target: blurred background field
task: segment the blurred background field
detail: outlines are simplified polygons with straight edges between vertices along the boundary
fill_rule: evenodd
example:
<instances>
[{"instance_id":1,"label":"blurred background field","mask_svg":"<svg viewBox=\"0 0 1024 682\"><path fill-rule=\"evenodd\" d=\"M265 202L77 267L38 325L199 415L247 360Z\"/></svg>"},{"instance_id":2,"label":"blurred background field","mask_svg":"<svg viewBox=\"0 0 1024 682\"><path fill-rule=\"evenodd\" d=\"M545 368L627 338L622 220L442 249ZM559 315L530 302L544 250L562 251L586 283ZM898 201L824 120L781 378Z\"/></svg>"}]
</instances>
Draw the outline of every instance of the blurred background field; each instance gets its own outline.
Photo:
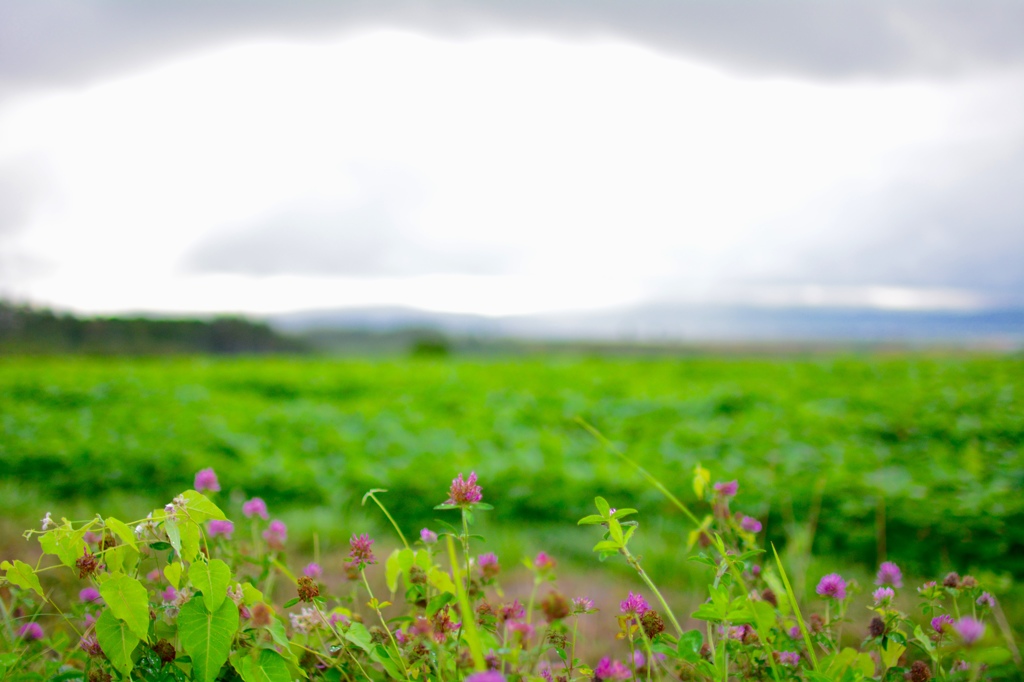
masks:
<instances>
[{"instance_id":1,"label":"blurred background field","mask_svg":"<svg viewBox=\"0 0 1024 682\"><path fill-rule=\"evenodd\" d=\"M700 462L718 480L739 480L738 508L765 521L767 539L800 552L810 542L816 560L870 572L882 557L897 561L913 575L935 576L952 569L1008 580L1024 578L1024 363L1020 356L904 355L882 356L735 358L396 358L371 360L291 358L6 358L0 361L0 512L11 521L34 526L46 511L81 519L101 510L135 518L189 486L197 469L213 466L235 507L244 496L261 495L292 530L292 539L309 549L314 531L327 548L363 528L383 529L379 513L358 505L368 488L386 488L385 502L409 533L432 523L453 475L476 470L494 510L484 522L498 542L523 554L542 548L591 568L590 535L574 526L597 494L641 510L645 556L669 581L686 588L692 573L678 568L689 528L658 493L578 425L576 416L588 420L685 500L692 500L692 470Z\"/></svg>"}]
</instances>

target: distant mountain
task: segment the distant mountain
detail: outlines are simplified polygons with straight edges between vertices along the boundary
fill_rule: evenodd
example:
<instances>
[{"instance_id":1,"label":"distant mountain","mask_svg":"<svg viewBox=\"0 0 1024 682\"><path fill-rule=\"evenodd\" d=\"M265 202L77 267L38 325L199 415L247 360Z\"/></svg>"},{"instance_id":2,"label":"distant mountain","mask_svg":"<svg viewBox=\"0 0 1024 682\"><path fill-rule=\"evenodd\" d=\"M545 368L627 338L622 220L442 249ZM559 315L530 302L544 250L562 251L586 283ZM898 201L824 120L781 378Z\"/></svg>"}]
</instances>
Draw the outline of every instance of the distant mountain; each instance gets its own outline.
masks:
<instances>
[{"instance_id":1,"label":"distant mountain","mask_svg":"<svg viewBox=\"0 0 1024 682\"><path fill-rule=\"evenodd\" d=\"M650 304L602 310L499 317L434 312L402 307L361 308L313 311L275 316L267 320L273 327L289 333L302 333L317 330L355 330L379 333L428 328L450 336L500 339L658 343L728 343L843 342L987 345L1015 348L1024 346L1024 308L975 311L918 311L842 308L789 307L783 308L670 304Z\"/></svg>"}]
</instances>

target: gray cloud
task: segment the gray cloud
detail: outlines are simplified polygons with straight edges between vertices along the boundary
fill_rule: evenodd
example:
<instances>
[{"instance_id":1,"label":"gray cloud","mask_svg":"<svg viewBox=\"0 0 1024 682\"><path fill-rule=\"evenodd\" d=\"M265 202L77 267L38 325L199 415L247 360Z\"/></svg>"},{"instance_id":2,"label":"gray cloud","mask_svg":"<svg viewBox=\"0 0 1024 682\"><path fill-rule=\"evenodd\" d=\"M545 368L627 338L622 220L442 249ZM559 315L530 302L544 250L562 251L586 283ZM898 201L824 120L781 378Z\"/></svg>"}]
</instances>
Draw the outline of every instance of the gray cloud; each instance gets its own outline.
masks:
<instances>
[{"instance_id":1,"label":"gray cloud","mask_svg":"<svg viewBox=\"0 0 1024 682\"><path fill-rule=\"evenodd\" d=\"M503 0L488 2L461 0L359 0L297 3L278 0L209 3L196 0L169 0L129 3L106 0L8 0L0 5L0 96L35 87L63 86L102 78L112 73L133 70L180 53L245 38L319 39L344 31L375 27L394 27L454 37L506 32L523 32L582 38L613 36L753 74L805 76L814 78L940 76L978 69L1024 64L1024 3L996 0L935 0L822 2L809 0L763 3L650 0L624 3L594 0Z\"/></svg>"}]
</instances>

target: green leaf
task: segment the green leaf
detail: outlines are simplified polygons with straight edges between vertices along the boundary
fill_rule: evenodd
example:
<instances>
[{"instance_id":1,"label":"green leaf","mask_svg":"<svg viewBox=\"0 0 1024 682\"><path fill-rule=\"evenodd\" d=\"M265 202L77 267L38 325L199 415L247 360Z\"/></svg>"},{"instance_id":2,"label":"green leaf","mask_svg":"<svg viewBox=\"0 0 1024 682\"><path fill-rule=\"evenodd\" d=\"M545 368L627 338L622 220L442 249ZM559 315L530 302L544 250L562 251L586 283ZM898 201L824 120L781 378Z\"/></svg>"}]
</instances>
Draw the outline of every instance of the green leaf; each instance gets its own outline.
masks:
<instances>
[{"instance_id":1,"label":"green leaf","mask_svg":"<svg viewBox=\"0 0 1024 682\"><path fill-rule=\"evenodd\" d=\"M127 624L115 617L110 609L105 609L100 615L96 623L95 628L97 639L104 653L118 671L126 676L130 673L134 666L131 655L140 640Z\"/></svg>"},{"instance_id":2,"label":"green leaf","mask_svg":"<svg viewBox=\"0 0 1024 682\"><path fill-rule=\"evenodd\" d=\"M428 573L428 583L440 591L445 592L455 593L456 589L455 585L448 573L433 566Z\"/></svg>"},{"instance_id":3,"label":"green leaf","mask_svg":"<svg viewBox=\"0 0 1024 682\"><path fill-rule=\"evenodd\" d=\"M231 656L231 664L239 674L244 682L291 682L291 676L285 659L275 651L262 648L259 652L258 660L240 651Z\"/></svg>"},{"instance_id":4,"label":"green leaf","mask_svg":"<svg viewBox=\"0 0 1024 682\"><path fill-rule=\"evenodd\" d=\"M136 579L124 574L118 574L108 579L101 584L99 590L113 615L125 622L134 634L144 641L148 638L149 614L148 593L144 586Z\"/></svg>"},{"instance_id":5,"label":"green leaf","mask_svg":"<svg viewBox=\"0 0 1024 682\"><path fill-rule=\"evenodd\" d=\"M897 643L890 638L886 643L885 648L880 652L883 665L886 670L896 665L900 657L906 649L906 647Z\"/></svg>"},{"instance_id":6,"label":"green leaf","mask_svg":"<svg viewBox=\"0 0 1024 682\"><path fill-rule=\"evenodd\" d=\"M202 593L207 610L213 613L217 611L226 597L228 584L231 577L231 571L226 563L218 559L213 559L208 562L198 561L192 563L189 569L189 578L193 586Z\"/></svg>"},{"instance_id":7,"label":"green leaf","mask_svg":"<svg viewBox=\"0 0 1024 682\"><path fill-rule=\"evenodd\" d=\"M363 624L357 622L353 622L344 634L346 640L354 644L367 653L373 652L373 646L371 636Z\"/></svg>"},{"instance_id":8,"label":"green leaf","mask_svg":"<svg viewBox=\"0 0 1024 682\"><path fill-rule=\"evenodd\" d=\"M180 557L187 562L193 562L199 554L200 540L200 529L199 525L190 521L186 521L180 525L181 541Z\"/></svg>"},{"instance_id":9,"label":"green leaf","mask_svg":"<svg viewBox=\"0 0 1024 682\"><path fill-rule=\"evenodd\" d=\"M633 514L637 514L638 512L636 509L630 508L617 509L612 515L611 518L616 519L620 519Z\"/></svg>"},{"instance_id":10,"label":"green leaf","mask_svg":"<svg viewBox=\"0 0 1024 682\"><path fill-rule=\"evenodd\" d=\"M126 572L125 567L126 564L132 564L139 555L138 551L131 546L122 544L104 551L102 555L108 571L112 573Z\"/></svg>"},{"instance_id":11,"label":"green leaf","mask_svg":"<svg viewBox=\"0 0 1024 682\"><path fill-rule=\"evenodd\" d=\"M289 608L299 603L300 599L299 597L294 597L283 604L283 608Z\"/></svg>"},{"instance_id":12,"label":"green leaf","mask_svg":"<svg viewBox=\"0 0 1024 682\"><path fill-rule=\"evenodd\" d=\"M241 583L243 594L243 602L246 606L250 606L256 603L264 601L264 596L262 592L251 584L247 582Z\"/></svg>"},{"instance_id":13,"label":"green leaf","mask_svg":"<svg viewBox=\"0 0 1024 682\"><path fill-rule=\"evenodd\" d=\"M184 507L178 512L184 514L187 518L196 523L201 524L210 519L222 520L226 520L226 516L220 508L206 497L200 493L194 490L187 490L181 496L185 502Z\"/></svg>"},{"instance_id":14,"label":"green leaf","mask_svg":"<svg viewBox=\"0 0 1024 682\"><path fill-rule=\"evenodd\" d=\"M624 538L621 524L616 519L610 519L608 526L610 536L617 544L622 545L624 544Z\"/></svg>"},{"instance_id":15,"label":"green leaf","mask_svg":"<svg viewBox=\"0 0 1024 682\"><path fill-rule=\"evenodd\" d=\"M594 546L592 551L597 552L609 552L611 553L618 552L620 547L618 543L608 540L604 540L599 542Z\"/></svg>"},{"instance_id":16,"label":"green leaf","mask_svg":"<svg viewBox=\"0 0 1024 682\"><path fill-rule=\"evenodd\" d=\"M43 593L40 582L31 566L21 561L15 560L13 564L7 561L0 563L0 569L6 570L5 578L11 583L25 589L30 589L36 592L38 596L43 596Z\"/></svg>"},{"instance_id":17,"label":"green leaf","mask_svg":"<svg viewBox=\"0 0 1024 682\"><path fill-rule=\"evenodd\" d=\"M427 618L430 618L446 605L455 600L455 596L448 592L445 592L432 598L426 608L426 614Z\"/></svg>"},{"instance_id":18,"label":"green leaf","mask_svg":"<svg viewBox=\"0 0 1024 682\"><path fill-rule=\"evenodd\" d=\"M401 566L399 560L399 550L395 548L386 560L385 565L386 582L388 589L392 594L397 590L398 584L398 578L401 572Z\"/></svg>"},{"instance_id":19,"label":"green leaf","mask_svg":"<svg viewBox=\"0 0 1024 682\"><path fill-rule=\"evenodd\" d=\"M606 500L602 497L599 496L594 499L595 505L602 517L607 518L610 514L610 506Z\"/></svg>"},{"instance_id":20,"label":"green leaf","mask_svg":"<svg viewBox=\"0 0 1024 682\"><path fill-rule=\"evenodd\" d=\"M199 597L195 597L180 608L178 623L180 640L185 651L191 656L193 664L193 673L199 682L215 682L221 668L228 659L232 641L239 625L239 617L238 610L233 601L225 598L216 612L209 613Z\"/></svg>"},{"instance_id":21,"label":"green leaf","mask_svg":"<svg viewBox=\"0 0 1024 682\"><path fill-rule=\"evenodd\" d=\"M182 564L176 561L164 567L163 572L164 575L171 585L173 587L177 590L179 587L182 570Z\"/></svg>"},{"instance_id":22,"label":"green leaf","mask_svg":"<svg viewBox=\"0 0 1024 682\"><path fill-rule=\"evenodd\" d=\"M691 630L684 633L680 638L677 646L677 650L680 656L686 660L694 663L701 660L700 651L703 644L703 634L698 630Z\"/></svg>"},{"instance_id":23,"label":"green leaf","mask_svg":"<svg viewBox=\"0 0 1024 682\"><path fill-rule=\"evenodd\" d=\"M115 518L106 518L104 522L105 527L112 531L124 544L130 546L134 549L138 549L133 531L123 522Z\"/></svg>"},{"instance_id":24,"label":"green leaf","mask_svg":"<svg viewBox=\"0 0 1024 682\"><path fill-rule=\"evenodd\" d=\"M594 525L601 524L605 522L605 518L599 515L589 515L578 521L578 525Z\"/></svg>"}]
</instances>

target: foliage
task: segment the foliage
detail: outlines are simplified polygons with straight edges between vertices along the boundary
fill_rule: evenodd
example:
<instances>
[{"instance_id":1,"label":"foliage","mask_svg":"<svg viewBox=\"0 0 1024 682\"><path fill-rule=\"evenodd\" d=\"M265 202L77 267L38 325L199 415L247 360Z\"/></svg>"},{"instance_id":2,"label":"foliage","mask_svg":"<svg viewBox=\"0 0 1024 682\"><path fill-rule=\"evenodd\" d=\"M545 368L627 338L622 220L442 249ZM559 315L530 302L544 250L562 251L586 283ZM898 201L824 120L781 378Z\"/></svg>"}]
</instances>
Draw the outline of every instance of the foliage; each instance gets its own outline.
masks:
<instances>
[{"instance_id":1,"label":"foliage","mask_svg":"<svg viewBox=\"0 0 1024 682\"><path fill-rule=\"evenodd\" d=\"M601 560L620 558L637 574L639 591L624 598L617 614L599 616L588 596L567 597L556 589L556 560L544 552L524 562L535 578L527 604L506 597L500 584L501 568L494 554L473 555L482 539L470 531L478 515L492 511L474 474L456 479L434 510L457 522L435 521L440 532L423 529L413 545L395 524L402 545L379 563L368 535L353 535L346 565L348 594L330 594L318 563L297 572L288 567L283 541L286 530L277 520L267 522L266 505L253 499L240 506L253 533L245 540L219 506L198 490L188 490L142 519L126 522L100 515L83 522L43 518L42 529L24 533L38 542L42 554L36 564L2 562L8 597L0 597L0 680L151 680L155 682L405 680L483 682L625 680L799 680L829 682L1009 679L1019 662L985 621L998 605L975 578L953 574L918 588L923 618L914 618L894 607L895 590L902 589L902 571L892 562L880 566L868 634L852 647L842 633L857 586L834 573L821 579L819 604L799 605L777 553L770 563L757 542L760 520L732 510L737 482L710 483L709 470L697 466L693 478L699 506L685 514L695 521L688 558L707 568L707 598L690 617L706 625L686 630L633 549L641 540L638 508L614 508L602 496L593 500L597 511L579 520L579 526L599 531L593 550ZM599 661L577 656L580 618L614 619L615 640L604 643ZM84 584L77 603L59 603L51 590L39 588L51 571L69 571ZM197 473L195 486L213 495L221 488L212 468ZM383 601L373 593L367 572L383 573L391 596ZM274 603L274 581L284 581L295 596L283 604ZM379 489L366 493L390 519ZM625 643L628 653L623 661L613 653ZM657 600L652 608L643 591Z\"/></svg>"},{"instance_id":2,"label":"foliage","mask_svg":"<svg viewBox=\"0 0 1024 682\"><path fill-rule=\"evenodd\" d=\"M757 483L747 494L750 509L766 520L767 537L780 546L813 541L814 552L869 566L885 553L922 576L957 565L1024 574L1024 469L1024 360L1012 357L918 357L768 359L672 359L650 360L551 359L500 361L141 360L9 359L0 363L0 480L8 482L7 504L44 510L50 501L118 497L135 514L185 487L189 472L212 463L229 489L247 489L279 508L318 509L341 525L365 489L384 487L392 491L391 511L403 525L424 524L433 517L417 503L443 483L437 460L502 481L491 526L552 523L584 514L594 493L648 505L665 505L632 469L604 453L603 446L573 420L579 415L622 444L664 482L679 483L698 462L712 463L721 476ZM657 521L657 532L668 538L685 531L685 520L672 517ZM320 532L342 532L322 521ZM816 529L812 537L799 535L808 525Z\"/></svg>"}]
</instances>

